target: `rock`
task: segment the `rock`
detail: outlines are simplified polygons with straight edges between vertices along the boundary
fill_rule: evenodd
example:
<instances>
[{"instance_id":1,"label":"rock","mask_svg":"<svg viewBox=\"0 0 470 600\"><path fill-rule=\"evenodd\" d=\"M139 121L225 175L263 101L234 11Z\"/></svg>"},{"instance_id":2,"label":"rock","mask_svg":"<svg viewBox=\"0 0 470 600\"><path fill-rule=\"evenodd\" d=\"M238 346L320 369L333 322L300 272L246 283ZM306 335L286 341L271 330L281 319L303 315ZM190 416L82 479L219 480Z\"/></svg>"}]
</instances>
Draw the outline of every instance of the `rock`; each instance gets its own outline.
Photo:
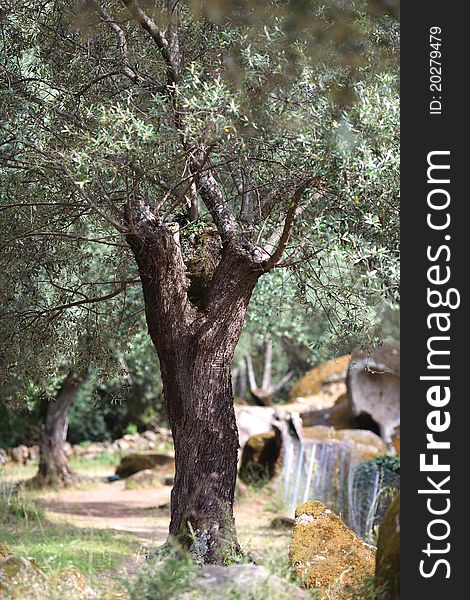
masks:
<instances>
[{"instance_id":1,"label":"rock","mask_svg":"<svg viewBox=\"0 0 470 600\"><path fill-rule=\"evenodd\" d=\"M205 565L196 577L190 581L191 591L179 595L177 600L189 600L194 597L194 592L208 600L219 600L223 598L257 598L283 600L309 600L312 596L306 591L272 574L263 567L251 564L241 564L228 566Z\"/></svg>"},{"instance_id":2,"label":"rock","mask_svg":"<svg viewBox=\"0 0 470 600\"><path fill-rule=\"evenodd\" d=\"M89 600L96 597L95 593L89 588L83 575L74 567L61 569L52 573L48 576L40 569L35 562L18 556L10 555L0 559L0 597L15 600L33 600L51 598L73 598L77 600Z\"/></svg>"},{"instance_id":3,"label":"rock","mask_svg":"<svg viewBox=\"0 0 470 600\"><path fill-rule=\"evenodd\" d=\"M331 360L316 367L307 373L292 389L290 395L291 401L298 402L301 400L308 403L318 410L330 408L335 404L337 400L346 390L344 382L345 382L347 370L350 359L350 355L345 355Z\"/></svg>"},{"instance_id":4,"label":"rock","mask_svg":"<svg viewBox=\"0 0 470 600\"><path fill-rule=\"evenodd\" d=\"M0 447L0 467L1 467L8 462L8 456L7 452L4 449Z\"/></svg>"},{"instance_id":5,"label":"rock","mask_svg":"<svg viewBox=\"0 0 470 600\"><path fill-rule=\"evenodd\" d=\"M27 462L29 454L29 450L27 446L23 445L18 446L10 450L10 454L13 462L19 463L24 465Z\"/></svg>"},{"instance_id":6,"label":"rock","mask_svg":"<svg viewBox=\"0 0 470 600\"><path fill-rule=\"evenodd\" d=\"M28 460L31 461L38 461L39 459L39 447L38 445L34 445L28 448Z\"/></svg>"},{"instance_id":7,"label":"rock","mask_svg":"<svg viewBox=\"0 0 470 600\"><path fill-rule=\"evenodd\" d=\"M72 456L73 456L74 451L72 445L68 442L63 442L63 450L66 457L69 458Z\"/></svg>"},{"instance_id":8,"label":"rock","mask_svg":"<svg viewBox=\"0 0 470 600\"><path fill-rule=\"evenodd\" d=\"M144 469L133 474L127 477L125 484L125 489L133 489L152 488L156 487L160 485L160 477L157 471L153 469Z\"/></svg>"},{"instance_id":9,"label":"rock","mask_svg":"<svg viewBox=\"0 0 470 600\"><path fill-rule=\"evenodd\" d=\"M352 356L348 371L347 379L348 397L354 414L358 417L366 415L370 419L379 427L382 438L390 444L394 430L400 425L400 347L398 342L385 344L370 355L366 355L362 350L356 350Z\"/></svg>"},{"instance_id":10,"label":"rock","mask_svg":"<svg viewBox=\"0 0 470 600\"><path fill-rule=\"evenodd\" d=\"M378 584L386 586L387 600L399 600L400 596L400 494L398 494L389 507L380 526L377 551L376 570L376 580Z\"/></svg>"},{"instance_id":11,"label":"rock","mask_svg":"<svg viewBox=\"0 0 470 600\"><path fill-rule=\"evenodd\" d=\"M387 510L400 488L400 457L395 455L384 455L361 463L354 468L352 476L351 488L348 516L348 523L366 542L376 545L379 526L382 521Z\"/></svg>"},{"instance_id":12,"label":"rock","mask_svg":"<svg viewBox=\"0 0 470 600\"><path fill-rule=\"evenodd\" d=\"M315 588L326 591L334 584L338 597L346 599L351 588L361 585L366 577L374 575L375 557L375 550L366 544L352 531L333 512L320 502L315 501L305 503L297 507L294 530L289 554L290 562L303 583L308 588Z\"/></svg>"},{"instance_id":13,"label":"rock","mask_svg":"<svg viewBox=\"0 0 470 600\"><path fill-rule=\"evenodd\" d=\"M48 587L48 583L47 576L30 560L18 556L10 555L0 559L0 592L6 592L10 598L21 598L25 600L32 598L41 597L41 593Z\"/></svg>"},{"instance_id":14,"label":"rock","mask_svg":"<svg viewBox=\"0 0 470 600\"><path fill-rule=\"evenodd\" d=\"M250 437L243 450L239 472L239 476L242 481L249 484L266 482L274 476L275 469L280 453L282 442L280 432L278 430L267 433L263 433Z\"/></svg>"},{"instance_id":15,"label":"rock","mask_svg":"<svg viewBox=\"0 0 470 600\"><path fill-rule=\"evenodd\" d=\"M239 433L239 443L242 450L249 438L254 435L271 432L273 429L273 422L275 419L275 409L271 407L236 405L235 410L237 425Z\"/></svg>"},{"instance_id":16,"label":"rock","mask_svg":"<svg viewBox=\"0 0 470 600\"><path fill-rule=\"evenodd\" d=\"M319 410L311 410L302 412L301 417L303 425L306 427L318 425L323 425L333 427L336 429L350 429L354 428L355 422L355 418L348 400L346 393L343 393L332 407Z\"/></svg>"},{"instance_id":17,"label":"rock","mask_svg":"<svg viewBox=\"0 0 470 600\"><path fill-rule=\"evenodd\" d=\"M393 447L393 448L398 455L400 455L400 426L398 425L394 430L391 437L391 443Z\"/></svg>"},{"instance_id":18,"label":"rock","mask_svg":"<svg viewBox=\"0 0 470 600\"><path fill-rule=\"evenodd\" d=\"M279 516L274 518L271 522L270 527L274 529L292 529L294 525L295 521L293 518L284 516Z\"/></svg>"},{"instance_id":19,"label":"rock","mask_svg":"<svg viewBox=\"0 0 470 600\"><path fill-rule=\"evenodd\" d=\"M106 449L103 443L93 443L83 448L84 451L80 455L85 459L91 459L96 457L105 452Z\"/></svg>"},{"instance_id":20,"label":"rock","mask_svg":"<svg viewBox=\"0 0 470 600\"><path fill-rule=\"evenodd\" d=\"M4 542L0 542L0 559L2 559L9 555L11 555L11 551L8 545Z\"/></svg>"},{"instance_id":21,"label":"rock","mask_svg":"<svg viewBox=\"0 0 470 600\"><path fill-rule=\"evenodd\" d=\"M168 455L162 454L129 454L121 459L121 460L115 471L118 476L122 478L126 478L135 473L148 469L153 469L156 467L166 467L167 471L170 465L174 467L174 458Z\"/></svg>"},{"instance_id":22,"label":"rock","mask_svg":"<svg viewBox=\"0 0 470 600\"><path fill-rule=\"evenodd\" d=\"M156 443L158 440L158 435L153 431L149 430L142 432L141 436L147 440Z\"/></svg>"},{"instance_id":23,"label":"rock","mask_svg":"<svg viewBox=\"0 0 470 600\"><path fill-rule=\"evenodd\" d=\"M347 429L337 430L332 427L318 425L311 427L305 427L303 430L303 436L309 440L314 440L318 442L327 441L339 442L347 445L353 450L355 454L361 455L362 460L373 458L387 453L387 446L379 436L368 430L354 429Z\"/></svg>"},{"instance_id":24,"label":"rock","mask_svg":"<svg viewBox=\"0 0 470 600\"><path fill-rule=\"evenodd\" d=\"M116 449L116 451L121 453L125 452L130 449L128 448L130 447L128 442L122 439L118 439L117 441L116 439L112 446Z\"/></svg>"},{"instance_id":25,"label":"rock","mask_svg":"<svg viewBox=\"0 0 470 600\"><path fill-rule=\"evenodd\" d=\"M53 573L49 576L52 589L56 591L57 597L61 597L65 599L70 598L75 598L83 600L87 599L96 598L95 592L89 587L83 574L75 567L65 567Z\"/></svg>"}]
</instances>

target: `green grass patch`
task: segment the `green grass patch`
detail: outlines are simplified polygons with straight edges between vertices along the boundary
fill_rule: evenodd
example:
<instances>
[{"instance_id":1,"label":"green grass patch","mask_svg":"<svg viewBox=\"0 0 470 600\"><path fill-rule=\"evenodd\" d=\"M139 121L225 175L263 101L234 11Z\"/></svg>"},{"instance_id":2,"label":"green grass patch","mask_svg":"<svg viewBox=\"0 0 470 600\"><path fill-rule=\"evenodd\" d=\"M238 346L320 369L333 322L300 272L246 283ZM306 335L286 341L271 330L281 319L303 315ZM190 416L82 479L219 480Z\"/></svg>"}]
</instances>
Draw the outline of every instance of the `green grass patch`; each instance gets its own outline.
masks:
<instances>
[{"instance_id":1,"label":"green grass patch","mask_svg":"<svg viewBox=\"0 0 470 600\"><path fill-rule=\"evenodd\" d=\"M87 577L116 569L123 561L136 553L140 544L133 536L107 529L80 528L69 525L52 524L42 520L31 521L22 528L0 526L0 537L11 549L15 554L37 560L39 567L47 573L65 567L76 567Z\"/></svg>"},{"instance_id":2,"label":"green grass patch","mask_svg":"<svg viewBox=\"0 0 470 600\"><path fill-rule=\"evenodd\" d=\"M91 458L71 458L69 461L70 468L74 471L84 471L104 467L114 467L118 465L121 459L120 454L111 454L104 452Z\"/></svg>"}]
</instances>

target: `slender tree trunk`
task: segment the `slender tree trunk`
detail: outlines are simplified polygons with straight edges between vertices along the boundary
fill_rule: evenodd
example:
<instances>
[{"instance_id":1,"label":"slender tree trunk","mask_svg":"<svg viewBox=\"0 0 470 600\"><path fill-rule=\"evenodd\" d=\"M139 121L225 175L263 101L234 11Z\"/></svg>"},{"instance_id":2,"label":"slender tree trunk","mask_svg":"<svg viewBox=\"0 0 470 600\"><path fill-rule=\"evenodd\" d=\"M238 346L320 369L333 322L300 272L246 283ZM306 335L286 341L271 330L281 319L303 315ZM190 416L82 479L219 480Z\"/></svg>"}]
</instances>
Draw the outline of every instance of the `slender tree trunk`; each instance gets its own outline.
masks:
<instances>
[{"instance_id":1,"label":"slender tree trunk","mask_svg":"<svg viewBox=\"0 0 470 600\"><path fill-rule=\"evenodd\" d=\"M49 486L67 486L74 480L74 475L70 469L63 448L63 444L66 438L68 428L69 412L78 392L83 377L73 372L69 372L54 400L43 400L40 411L42 415L40 427L39 453L40 455L38 472L32 482L34 486L40 487Z\"/></svg>"},{"instance_id":2,"label":"slender tree trunk","mask_svg":"<svg viewBox=\"0 0 470 600\"><path fill-rule=\"evenodd\" d=\"M143 286L148 328L160 360L164 396L175 447L176 474L171 499L170 537L175 537L189 549L198 562L219 562L238 549L233 513L233 505L237 473L238 435L234 411L230 369L235 348L241 332L249 300L260 274L231 247L224 249L224 255L211 279L208 294L202 308L192 305L187 296L188 285L174 228L160 225L145 239L141 236L128 236L128 241L136 257Z\"/></svg>"}]
</instances>

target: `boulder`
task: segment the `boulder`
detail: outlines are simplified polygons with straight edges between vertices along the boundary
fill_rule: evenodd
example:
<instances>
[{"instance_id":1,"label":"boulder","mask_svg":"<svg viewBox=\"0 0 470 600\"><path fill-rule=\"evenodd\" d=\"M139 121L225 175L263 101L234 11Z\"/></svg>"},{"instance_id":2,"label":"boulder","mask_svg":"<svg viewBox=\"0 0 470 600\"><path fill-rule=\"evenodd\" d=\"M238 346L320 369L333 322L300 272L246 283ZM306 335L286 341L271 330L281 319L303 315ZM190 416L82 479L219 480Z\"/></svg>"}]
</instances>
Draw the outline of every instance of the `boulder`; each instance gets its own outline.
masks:
<instances>
[{"instance_id":1,"label":"boulder","mask_svg":"<svg viewBox=\"0 0 470 600\"><path fill-rule=\"evenodd\" d=\"M150 488L154 488L160 485L160 480L161 478L158 473L155 469L144 469L133 474L126 478L125 489L135 489Z\"/></svg>"},{"instance_id":2,"label":"boulder","mask_svg":"<svg viewBox=\"0 0 470 600\"><path fill-rule=\"evenodd\" d=\"M318 410L329 408L333 406L341 395L346 392L345 383L347 370L350 359L349 354L338 358L334 358L316 367L307 373L292 389L290 395L291 401L296 402L302 401L307 403Z\"/></svg>"},{"instance_id":3,"label":"boulder","mask_svg":"<svg viewBox=\"0 0 470 600\"><path fill-rule=\"evenodd\" d=\"M361 585L365 578L374 574L375 560L375 550L364 542L342 522L340 518L323 504L317 501L305 503L297 507L295 514L295 525L289 553L290 562L303 583L308 588L314 588L324 591L334 588L339 597L346 599L350 590Z\"/></svg>"},{"instance_id":4,"label":"boulder","mask_svg":"<svg viewBox=\"0 0 470 600\"><path fill-rule=\"evenodd\" d=\"M387 600L399 600L400 596L400 494L398 494L393 501L386 512L380 527L378 541L376 567L376 581L379 586L385 586L387 596Z\"/></svg>"},{"instance_id":5,"label":"boulder","mask_svg":"<svg viewBox=\"0 0 470 600\"><path fill-rule=\"evenodd\" d=\"M349 446L355 454L359 455L364 460L385 454L387 453L387 446L379 436L368 430L354 429L345 429L337 430L332 427L318 425L316 426L303 428L303 436L307 439L318 443L325 442L337 442Z\"/></svg>"},{"instance_id":6,"label":"boulder","mask_svg":"<svg viewBox=\"0 0 470 600\"><path fill-rule=\"evenodd\" d=\"M239 433L239 440L240 448L243 449L249 438L257 434L270 433L273 429L273 422L275 419L275 409L271 407L236 405L235 410L236 420Z\"/></svg>"},{"instance_id":7,"label":"boulder","mask_svg":"<svg viewBox=\"0 0 470 600\"><path fill-rule=\"evenodd\" d=\"M268 433L263 433L250 437L245 445L243 450L239 472L239 476L242 481L250 484L266 482L273 477L280 452L282 443L280 431L276 430Z\"/></svg>"},{"instance_id":8,"label":"boulder","mask_svg":"<svg viewBox=\"0 0 470 600\"><path fill-rule=\"evenodd\" d=\"M4 593L10 598L18 598L26 599L43 597L44 590L48 588L48 583L47 576L31 561L25 558L12 555L0 559L0 592Z\"/></svg>"},{"instance_id":9,"label":"boulder","mask_svg":"<svg viewBox=\"0 0 470 600\"><path fill-rule=\"evenodd\" d=\"M34 445L28 448L28 460L31 461L38 461L39 459L39 454L40 450L38 445Z\"/></svg>"},{"instance_id":10,"label":"boulder","mask_svg":"<svg viewBox=\"0 0 470 600\"><path fill-rule=\"evenodd\" d=\"M400 423L400 347L398 342L385 344L374 352L366 355L360 348L353 353L348 370L347 381L348 397L353 413L358 417L365 416L373 421L378 426L382 438L390 445L393 433Z\"/></svg>"},{"instance_id":11,"label":"boulder","mask_svg":"<svg viewBox=\"0 0 470 600\"><path fill-rule=\"evenodd\" d=\"M311 595L306 591L272 574L263 567L252 564L240 564L228 566L205 565L196 577L190 581L191 590L179 595L177 600L189 600L195 596L212 600L219 600L223 598L257 598L283 600L306 600L311 599Z\"/></svg>"},{"instance_id":12,"label":"boulder","mask_svg":"<svg viewBox=\"0 0 470 600\"><path fill-rule=\"evenodd\" d=\"M130 454L122 458L114 473L121 478L126 478L135 473L148 469L153 469L157 467L165 468L166 472L170 468L174 468L174 458L171 456L163 454ZM163 469L159 469L160 472Z\"/></svg>"},{"instance_id":13,"label":"boulder","mask_svg":"<svg viewBox=\"0 0 470 600\"><path fill-rule=\"evenodd\" d=\"M346 393L343 393L337 400L333 406L320 410L308 410L301 413L302 424L306 427L318 425L323 425L333 427L336 429L350 429L355 427L355 418L353 413Z\"/></svg>"},{"instance_id":14,"label":"boulder","mask_svg":"<svg viewBox=\"0 0 470 600\"><path fill-rule=\"evenodd\" d=\"M158 436L156 432L149 430L142 432L142 437L151 442L155 442L155 444L158 440Z\"/></svg>"},{"instance_id":15,"label":"boulder","mask_svg":"<svg viewBox=\"0 0 470 600\"><path fill-rule=\"evenodd\" d=\"M396 453L396 454L400 455L400 426L398 425L394 430L391 437L391 443L393 448Z\"/></svg>"},{"instance_id":16,"label":"boulder","mask_svg":"<svg viewBox=\"0 0 470 600\"><path fill-rule=\"evenodd\" d=\"M83 575L74 567L62 569L47 575L37 566L36 562L19 556L10 555L0 559L0 597L15 600L33 600L51 598L73 598L77 600L89 600L96 597L95 593L89 588Z\"/></svg>"},{"instance_id":17,"label":"boulder","mask_svg":"<svg viewBox=\"0 0 470 600\"><path fill-rule=\"evenodd\" d=\"M8 462L8 455L6 451L2 448L0 446L0 467L1 467Z\"/></svg>"},{"instance_id":18,"label":"boulder","mask_svg":"<svg viewBox=\"0 0 470 600\"><path fill-rule=\"evenodd\" d=\"M10 452L11 458L13 462L19 463L24 465L27 462L29 454L29 450L27 446L23 445L20 445L11 449Z\"/></svg>"}]
</instances>

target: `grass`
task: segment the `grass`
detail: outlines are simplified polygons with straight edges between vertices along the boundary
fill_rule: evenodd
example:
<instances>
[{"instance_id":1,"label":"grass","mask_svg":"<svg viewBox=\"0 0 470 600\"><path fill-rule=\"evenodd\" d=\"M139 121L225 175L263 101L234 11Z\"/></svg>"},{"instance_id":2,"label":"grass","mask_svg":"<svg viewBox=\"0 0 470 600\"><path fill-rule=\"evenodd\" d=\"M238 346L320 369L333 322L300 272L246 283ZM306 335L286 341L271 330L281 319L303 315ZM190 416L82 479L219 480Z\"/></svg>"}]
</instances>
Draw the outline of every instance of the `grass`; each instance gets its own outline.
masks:
<instances>
[{"instance_id":1,"label":"grass","mask_svg":"<svg viewBox=\"0 0 470 600\"><path fill-rule=\"evenodd\" d=\"M38 567L47 574L53 576L59 569L76 568L84 575L88 583L100 592L120 584L113 574L125 561L135 557L140 545L137 539L132 535L109 529L79 528L70 524L51 523L46 519L39 503L35 500L35 496L20 488L13 482L0 481L0 539L5 548L14 555L35 560Z\"/></svg>"},{"instance_id":2,"label":"grass","mask_svg":"<svg viewBox=\"0 0 470 600\"><path fill-rule=\"evenodd\" d=\"M70 468L74 471L83 471L90 470L102 467L114 467L118 465L121 459L121 454L111 454L104 452L94 457L89 459L81 458L71 458L69 461Z\"/></svg>"},{"instance_id":3,"label":"grass","mask_svg":"<svg viewBox=\"0 0 470 600\"><path fill-rule=\"evenodd\" d=\"M29 523L23 527L15 526L14 531L9 527L0 526L0 537L9 547L13 553L28 558L35 559L42 571L49 572L65 567L76 567L88 578L109 571L116 570L123 561L136 553L139 544L134 537L108 529L88 529L75 527L70 525L52 524L40 519Z\"/></svg>"}]
</instances>

